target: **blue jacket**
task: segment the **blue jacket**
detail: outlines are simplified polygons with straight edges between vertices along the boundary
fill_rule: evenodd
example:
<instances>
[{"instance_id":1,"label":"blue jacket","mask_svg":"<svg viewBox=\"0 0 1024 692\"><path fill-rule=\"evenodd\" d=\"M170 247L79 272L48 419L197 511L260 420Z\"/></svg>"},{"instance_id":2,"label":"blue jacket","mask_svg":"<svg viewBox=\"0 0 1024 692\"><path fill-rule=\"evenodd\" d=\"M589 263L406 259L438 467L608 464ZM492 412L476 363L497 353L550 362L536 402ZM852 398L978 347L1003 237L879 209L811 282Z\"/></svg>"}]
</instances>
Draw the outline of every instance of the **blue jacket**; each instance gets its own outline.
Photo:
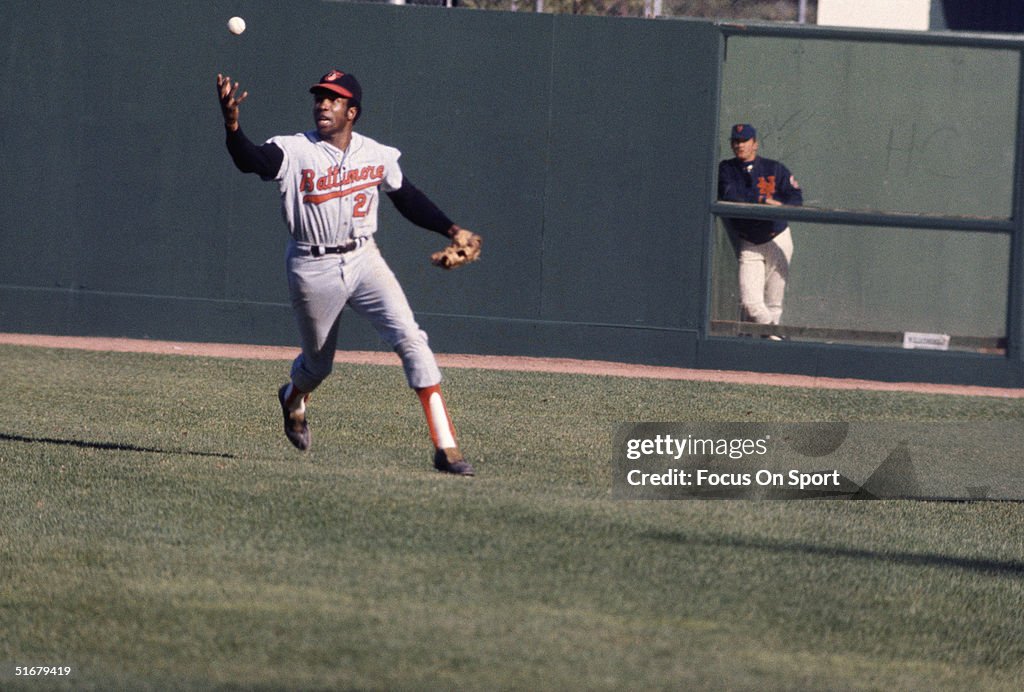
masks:
<instances>
[{"instance_id":1,"label":"blue jacket","mask_svg":"<svg viewBox=\"0 0 1024 692\"><path fill-rule=\"evenodd\" d=\"M736 158L726 159L719 164L718 197L721 201L752 203L762 203L768 195L785 205L801 206L803 202L802 190L788 169L778 161L757 157L751 164L745 164ZM787 228L788 222L784 220L765 220L730 218L723 218L726 227L745 240L757 244L768 242Z\"/></svg>"}]
</instances>

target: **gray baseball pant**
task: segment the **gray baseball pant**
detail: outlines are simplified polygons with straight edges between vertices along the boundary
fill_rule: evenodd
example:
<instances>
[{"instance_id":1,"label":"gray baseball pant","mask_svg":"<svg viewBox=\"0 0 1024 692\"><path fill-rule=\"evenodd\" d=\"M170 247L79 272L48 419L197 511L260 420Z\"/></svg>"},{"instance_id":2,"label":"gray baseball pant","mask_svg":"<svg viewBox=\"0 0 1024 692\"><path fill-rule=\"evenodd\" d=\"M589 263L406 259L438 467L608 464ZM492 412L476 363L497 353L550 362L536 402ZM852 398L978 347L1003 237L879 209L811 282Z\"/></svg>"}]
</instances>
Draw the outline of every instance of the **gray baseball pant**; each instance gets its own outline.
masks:
<instances>
[{"instance_id":1,"label":"gray baseball pant","mask_svg":"<svg viewBox=\"0 0 1024 692\"><path fill-rule=\"evenodd\" d=\"M346 305L370 321L380 336L400 357L409 387L417 389L441 383L441 375L426 334L418 325L402 288L371 237L355 250L342 254L330 254L315 258L306 246L290 241L287 254L287 274L292 306L299 328L302 352L293 362L290 376L294 385L303 392L312 392L332 372L341 315Z\"/></svg>"}]
</instances>

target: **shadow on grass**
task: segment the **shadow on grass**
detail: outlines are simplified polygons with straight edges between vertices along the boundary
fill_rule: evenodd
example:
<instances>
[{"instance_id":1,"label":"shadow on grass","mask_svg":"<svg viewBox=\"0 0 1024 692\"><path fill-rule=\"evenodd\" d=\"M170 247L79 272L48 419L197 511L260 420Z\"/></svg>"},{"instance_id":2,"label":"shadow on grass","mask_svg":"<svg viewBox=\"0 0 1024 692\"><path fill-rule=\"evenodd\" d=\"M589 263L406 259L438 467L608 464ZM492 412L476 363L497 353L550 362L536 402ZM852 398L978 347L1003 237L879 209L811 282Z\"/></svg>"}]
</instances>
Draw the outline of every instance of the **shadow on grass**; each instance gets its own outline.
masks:
<instances>
[{"instance_id":1,"label":"shadow on grass","mask_svg":"<svg viewBox=\"0 0 1024 692\"><path fill-rule=\"evenodd\" d=\"M890 553L861 549L821 546L804 543L763 540L755 541L724 537L719 539L695 538L680 532L648 532L643 537L683 545L752 550L782 554L802 554L812 556L869 560L900 565L926 566L969 570L976 572L1024 577L1024 562L978 558L966 558L932 554L921 554L894 552Z\"/></svg>"},{"instance_id":2,"label":"shadow on grass","mask_svg":"<svg viewBox=\"0 0 1024 692\"><path fill-rule=\"evenodd\" d=\"M4 433L0 433L0 441L9 441L36 444L50 444L89 449L167 454L176 454L192 456L222 458L231 459L235 458L233 454L223 453L183 450L173 450L145 447L122 443L102 442L23 436Z\"/></svg>"}]
</instances>

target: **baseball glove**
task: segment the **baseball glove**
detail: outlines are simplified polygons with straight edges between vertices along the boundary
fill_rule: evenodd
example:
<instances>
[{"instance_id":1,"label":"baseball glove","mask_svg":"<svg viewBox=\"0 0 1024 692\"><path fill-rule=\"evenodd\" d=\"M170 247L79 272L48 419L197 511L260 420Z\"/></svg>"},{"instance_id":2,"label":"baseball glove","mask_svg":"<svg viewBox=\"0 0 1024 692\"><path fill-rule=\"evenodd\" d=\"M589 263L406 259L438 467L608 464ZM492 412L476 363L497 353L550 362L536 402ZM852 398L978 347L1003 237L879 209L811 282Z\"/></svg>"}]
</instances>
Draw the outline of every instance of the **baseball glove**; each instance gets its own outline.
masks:
<instances>
[{"instance_id":1,"label":"baseball glove","mask_svg":"<svg viewBox=\"0 0 1024 692\"><path fill-rule=\"evenodd\" d=\"M481 253L482 237L468 230L453 225L453 233L451 233L451 242L444 250L431 254L431 260L434 265L449 270L469 263L479 259Z\"/></svg>"}]
</instances>

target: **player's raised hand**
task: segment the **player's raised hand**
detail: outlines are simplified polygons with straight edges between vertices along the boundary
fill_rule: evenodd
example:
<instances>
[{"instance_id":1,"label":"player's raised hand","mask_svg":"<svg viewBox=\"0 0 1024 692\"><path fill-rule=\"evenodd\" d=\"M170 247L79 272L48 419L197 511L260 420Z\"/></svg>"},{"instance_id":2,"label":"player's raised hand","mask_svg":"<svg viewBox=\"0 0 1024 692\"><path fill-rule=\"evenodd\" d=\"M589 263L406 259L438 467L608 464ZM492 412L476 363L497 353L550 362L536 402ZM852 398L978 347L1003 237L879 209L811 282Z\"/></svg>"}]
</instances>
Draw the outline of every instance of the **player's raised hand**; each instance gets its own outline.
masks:
<instances>
[{"instance_id":1,"label":"player's raised hand","mask_svg":"<svg viewBox=\"0 0 1024 692\"><path fill-rule=\"evenodd\" d=\"M238 130L239 108L240 104L247 98L249 92L243 91L239 96L238 92L239 86L238 82L232 83L231 77L217 74L217 85L219 98L226 128L231 131Z\"/></svg>"}]
</instances>

